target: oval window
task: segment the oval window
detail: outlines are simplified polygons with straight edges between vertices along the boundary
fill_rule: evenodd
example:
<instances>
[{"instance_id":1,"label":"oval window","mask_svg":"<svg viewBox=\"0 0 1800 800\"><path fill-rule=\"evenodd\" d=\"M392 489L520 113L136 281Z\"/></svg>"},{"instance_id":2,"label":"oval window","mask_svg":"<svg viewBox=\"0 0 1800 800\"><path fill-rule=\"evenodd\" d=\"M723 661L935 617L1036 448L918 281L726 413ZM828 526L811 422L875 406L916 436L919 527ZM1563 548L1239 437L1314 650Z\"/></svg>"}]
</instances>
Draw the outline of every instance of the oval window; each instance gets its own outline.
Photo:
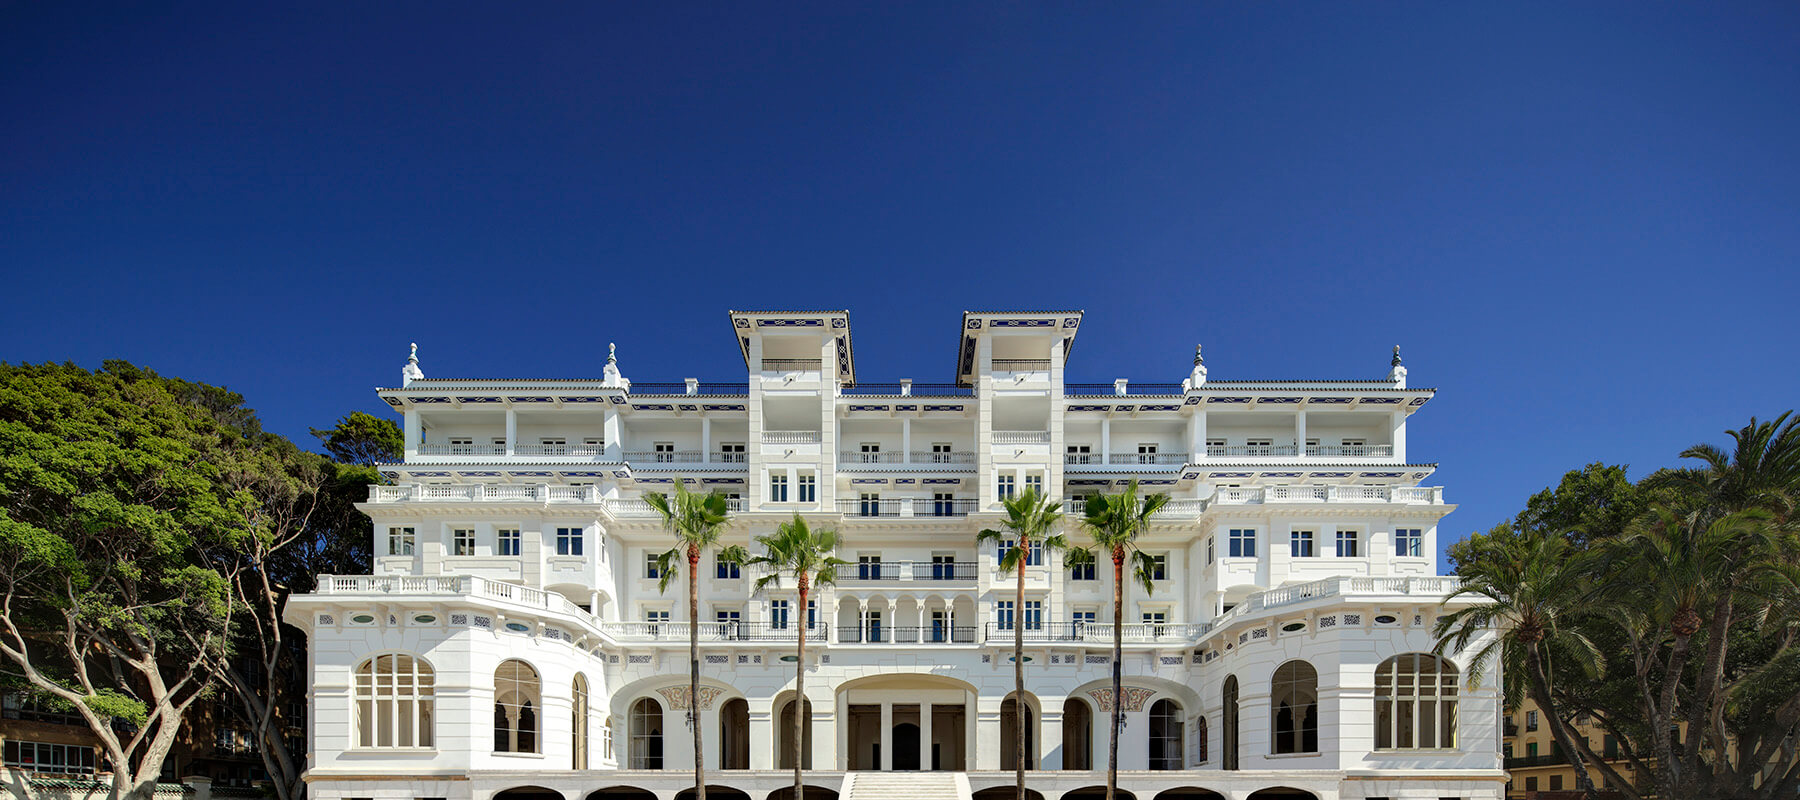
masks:
<instances>
[{"instance_id":1,"label":"oval window","mask_svg":"<svg viewBox=\"0 0 1800 800\"><path fill-rule=\"evenodd\" d=\"M509 630L517 632L529 632L530 628L529 626L521 623L513 622L508 622L505 627Z\"/></svg>"},{"instance_id":2,"label":"oval window","mask_svg":"<svg viewBox=\"0 0 1800 800\"><path fill-rule=\"evenodd\" d=\"M423 614L413 616L413 621L417 623L426 624L434 623L436 619L435 615Z\"/></svg>"},{"instance_id":3,"label":"oval window","mask_svg":"<svg viewBox=\"0 0 1800 800\"><path fill-rule=\"evenodd\" d=\"M1302 630L1307 626L1302 622L1293 622L1285 625L1281 628L1285 632L1296 632Z\"/></svg>"},{"instance_id":4,"label":"oval window","mask_svg":"<svg viewBox=\"0 0 1800 800\"><path fill-rule=\"evenodd\" d=\"M360 624L370 624L375 622L375 617L368 614L359 614L352 617L352 622Z\"/></svg>"},{"instance_id":5,"label":"oval window","mask_svg":"<svg viewBox=\"0 0 1800 800\"><path fill-rule=\"evenodd\" d=\"M1394 624L1398 621L1396 616L1383 614L1375 617L1375 621L1377 624L1388 625Z\"/></svg>"}]
</instances>

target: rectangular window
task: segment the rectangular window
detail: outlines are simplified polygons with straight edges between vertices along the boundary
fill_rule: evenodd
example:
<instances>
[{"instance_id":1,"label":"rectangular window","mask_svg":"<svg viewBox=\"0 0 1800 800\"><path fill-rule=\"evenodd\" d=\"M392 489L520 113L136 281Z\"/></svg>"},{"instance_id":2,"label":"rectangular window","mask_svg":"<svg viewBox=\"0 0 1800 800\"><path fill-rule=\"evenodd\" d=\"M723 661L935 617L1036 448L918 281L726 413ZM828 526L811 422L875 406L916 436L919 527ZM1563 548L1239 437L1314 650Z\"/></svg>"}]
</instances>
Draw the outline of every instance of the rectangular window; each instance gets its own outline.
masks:
<instances>
[{"instance_id":1,"label":"rectangular window","mask_svg":"<svg viewBox=\"0 0 1800 800\"><path fill-rule=\"evenodd\" d=\"M1017 542L1013 540L1005 540L998 543L995 555L996 563L1004 561L1007 554L1017 546ZM1032 548L1027 558L1026 566L1042 566L1044 549L1041 545Z\"/></svg>"},{"instance_id":2,"label":"rectangular window","mask_svg":"<svg viewBox=\"0 0 1800 800\"><path fill-rule=\"evenodd\" d=\"M1359 539L1357 530L1340 530L1336 531L1336 556L1342 558L1354 558L1359 556Z\"/></svg>"},{"instance_id":3,"label":"rectangular window","mask_svg":"<svg viewBox=\"0 0 1800 800\"><path fill-rule=\"evenodd\" d=\"M1227 446L1226 439L1222 438L1206 438L1205 445L1208 455L1225 455Z\"/></svg>"},{"instance_id":4,"label":"rectangular window","mask_svg":"<svg viewBox=\"0 0 1800 800\"><path fill-rule=\"evenodd\" d=\"M448 440L451 454L458 455L469 455L474 453L473 439L468 437L450 437Z\"/></svg>"},{"instance_id":5,"label":"rectangular window","mask_svg":"<svg viewBox=\"0 0 1800 800\"><path fill-rule=\"evenodd\" d=\"M1536 732L1539 728L1538 711L1529 709L1526 713L1526 730L1529 732Z\"/></svg>"},{"instance_id":6,"label":"rectangular window","mask_svg":"<svg viewBox=\"0 0 1800 800\"><path fill-rule=\"evenodd\" d=\"M552 438L541 438L540 443L542 450L542 455L552 455L563 456L569 454L566 439L559 437Z\"/></svg>"},{"instance_id":7,"label":"rectangular window","mask_svg":"<svg viewBox=\"0 0 1800 800\"><path fill-rule=\"evenodd\" d=\"M817 479L815 475L809 473L798 475L798 501L802 503L812 503L817 502Z\"/></svg>"},{"instance_id":8,"label":"rectangular window","mask_svg":"<svg viewBox=\"0 0 1800 800\"><path fill-rule=\"evenodd\" d=\"M1024 602L1023 624L1026 631L1041 631L1043 627L1043 602L1039 600L1029 600Z\"/></svg>"},{"instance_id":9,"label":"rectangular window","mask_svg":"<svg viewBox=\"0 0 1800 800\"><path fill-rule=\"evenodd\" d=\"M1138 455L1138 463L1145 464L1155 464L1157 459L1158 444L1139 444L1137 449Z\"/></svg>"},{"instance_id":10,"label":"rectangular window","mask_svg":"<svg viewBox=\"0 0 1800 800\"><path fill-rule=\"evenodd\" d=\"M1070 571L1070 579L1074 581L1092 581L1096 580L1096 563L1092 559L1084 563L1079 563L1071 566Z\"/></svg>"},{"instance_id":11,"label":"rectangular window","mask_svg":"<svg viewBox=\"0 0 1800 800\"><path fill-rule=\"evenodd\" d=\"M769 501L777 503L788 502L788 476L784 473L771 473L769 477Z\"/></svg>"},{"instance_id":12,"label":"rectangular window","mask_svg":"<svg viewBox=\"0 0 1800 800\"><path fill-rule=\"evenodd\" d=\"M1040 497L1044 496L1044 476L1040 474L1029 474L1025 476L1024 486L1027 491L1035 491Z\"/></svg>"},{"instance_id":13,"label":"rectangular window","mask_svg":"<svg viewBox=\"0 0 1800 800\"><path fill-rule=\"evenodd\" d=\"M862 463L879 463L881 459L881 448L879 443L868 442L860 443L859 461Z\"/></svg>"},{"instance_id":14,"label":"rectangular window","mask_svg":"<svg viewBox=\"0 0 1800 800\"><path fill-rule=\"evenodd\" d=\"M772 630L786 630L789 625L791 603L787 600L772 600L770 604L770 620L769 625Z\"/></svg>"},{"instance_id":15,"label":"rectangular window","mask_svg":"<svg viewBox=\"0 0 1800 800\"><path fill-rule=\"evenodd\" d=\"M1538 754L1538 742L1527 742L1526 749L1527 757L1536 757Z\"/></svg>"},{"instance_id":16,"label":"rectangular window","mask_svg":"<svg viewBox=\"0 0 1800 800\"><path fill-rule=\"evenodd\" d=\"M1290 532L1291 558L1309 558L1315 556L1314 543L1314 532L1310 530L1296 530Z\"/></svg>"},{"instance_id":17,"label":"rectangular window","mask_svg":"<svg viewBox=\"0 0 1800 800\"><path fill-rule=\"evenodd\" d=\"M996 602L996 625L999 630L1012 630L1015 622L1015 610L1013 601L1008 600Z\"/></svg>"},{"instance_id":18,"label":"rectangular window","mask_svg":"<svg viewBox=\"0 0 1800 800\"><path fill-rule=\"evenodd\" d=\"M747 458L746 447L745 443L723 443L720 447L720 461L724 463L745 463Z\"/></svg>"},{"instance_id":19,"label":"rectangular window","mask_svg":"<svg viewBox=\"0 0 1800 800\"><path fill-rule=\"evenodd\" d=\"M589 437L582 440L582 449L581 454L593 456L597 456L602 454L604 450L604 439L597 437Z\"/></svg>"},{"instance_id":20,"label":"rectangular window","mask_svg":"<svg viewBox=\"0 0 1800 800\"><path fill-rule=\"evenodd\" d=\"M1001 475L997 477L997 497L1002 500L1014 498L1016 492L1016 478L1012 475Z\"/></svg>"},{"instance_id":21,"label":"rectangular window","mask_svg":"<svg viewBox=\"0 0 1800 800\"><path fill-rule=\"evenodd\" d=\"M1141 615L1141 621L1146 624L1166 624L1167 620L1167 612L1157 611L1159 612L1143 612Z\"/></svg>"},{"instance_id":22,"label":"rectangular window","mask_svg":"<svg viewBox=\"0 0 1800 800\"><path fill-rule=\"evenodd\" d=\"M930 445L930 463L953 463L954 457L951 443L945 442L935 442Z\"/></svg>"},{"instance_id":23,"label":"rectangular window","mask_svg":"<svg viewBox=\"0 0 1800 800\"><path fill-rule=\"evenodd\" d=\"M1149 568L1151 580L1156 581L1162 581L1167 579L1167 569L1168 555L1164 553L1155 554L1150 556L1151 564Z\"/></svg>"},{"instance_id":24,"label":"rectangular window","mask_svg":"<svg viewBox=\"0 0 1800 800\"><path fill-rule=\"evenodd\" d=\"M27 771L64 774L92 774L95 770L94 748L82 745L43 743L10 739L5 743L4 762L7 767Z\"/></svg>"},{"instance_id":25,"label":"rectangular window","mask_svg":"<svg viewBox=\"0 0 1800 800\"><path fill-rule=\"evenodd\" d=\"M453 543L452 554L456 556L468 556L475 555L475 531L471 528L458 528L452 530L452 537Z\"/></svg>"},{"instance_id":26,"label":"rectangular window","mask_svg":"<svg viewBox=\"0 0 1800 800\"><path fill-rule=\"evenodd\" d=\"M1095 623L1097 619L1097 612L1093 610L1079 610L1073 612L1071 618L1074 623L1078 625Z\"/></svg>"},{"instance_id":27,"label":"rectangular window","mask_svg":"<svg viewBox=\"0 0 1800 800\"><path fill-rule=\"evenodd\" d=\"M954 493L944 492L934 492L932 508L934 517L947 517L955 515Z\"/></svg>"},{"instance_id":28,"label":"rectangular window","mask_svg":"<svg viewBox=\"0 0 1800 800\"><path fill-rule=\"evenodd\" d=\"M519 556L521 552L521 531L517 528L497 528L496 535L497 554L501 556Z\"/></svg>"},{"instance_id":29,"label":"rectangular window","mask_svg":"<svg viewBox=\"0 0 1800 800\"><path fill-rule=\"evenodd\" d=\"M732 609L734 610L715 610L715 621L722 623L736 624L741 621L742 614L740 610Z\"/></svg>"},{"instance_id":30,"label":"rectangular window","mask_svg":"<svg viewBox=\"0 0 1800 800\"><path fill-rule=\"evenodd\" d=\"M1072 465L1083 465L1095 463L1091 451L1091 445L1067 445L1065 463Z\"/></svg>"},{"instance_id":31,"label":"rectangular window","mask_svg":"<svg viewBox=\"0 0 1800 800\"><path fill-rule=\"evenodd\" d=\"M1215 538L1209 536L1206 545L1206 561L1208 565L1214 564L1215 558Z\"/></svg>"},{"instance_id":32,"label":"rectangular window","mask_svg":"<svg viewBox=\"0 0 1800 800\"><path fill-rule=\"evenodd\" d=\"M1534 776L1528 776L1525 780L1527 792L1533 792L1537 791L1539 782L1538 777ZM1535 752L1535 743L1531 748ZM1532 755L1536 755L1533 751Z\"/></svg>"},{"instance_id":33,"label":"rectangular window","mask_svg":"<svg viewBox=\"0 0 1800 800\"><path fill-rule=\"evenodd\" d=\"M1228 553L1230 557L1257 557L1256 547L1257 538L1255 529L1230 529L1228 537Z\"/></svg>"},{"instance_id":34,"label":"rectangular window","mask_svg":"<svg viewBox=\"0 0 1800 800\"><path fill-rule=\"evenodd\" d=\"M674 442L653 442L653 458L655 462L664 463L672 463L675 459L675 447Z\"/></svg>"},{"instance_id":35,"label":"rectangular window","mask_svg":"<svg viewBox=\"0 0 1800 800\"><path fill-rule=\"evenodd\" d=\"M556 528L556 539L557 555L574 556L583 556L583 528L571 528Z\"/></svg>"},{"instance_id":36,"label":"rectangular window","mask_svg":"<svg viewBox=\"0 0 1800 800\"><path fill-rule=\"evenodd\" d=\"M1395 534L1396 555L1402 557L1421 557L1423 548L1423 531L1419 529L1396 529Z\"/></svg>"},{"instance_id":37,"label":"rectangular window","mask_svg":"<svg viewBox=\"0 0 1800 800\"><path fill-rule=\"evenodd\" d=\"M716 553L715 558L715 575L716 579L735 580L741 578L741 566L738 562L729 560Z\"/></svg>"},{"instance_id":38,"label":"rectangular window","mask_svg":"<svg viewBox=\"0 0 1800 800\"><path fill-rule=\"evenodd\" d=\"M1273 455L1273 440L1268 438L1252 438L1246 440L1245 455L1254 456L1266 456Z\"/></svg>"},{"instance_id":39,"label":"rectangular window","mask_svg":"<svg viewBox=\"0 0 1800 800\"><path fill-rule=\"evenodd\" d=\"M660 579L661 572L658 560L660 554L652 553L645 553L645 568L644 575L645 579Z\"/></svg>"},{"instance_id":40,"label":"rectangular window","mask_svg":"<svg viewBox=\"0 0 1800 800\"><path fill-rule=\"evenodd\" d=\"M389 527L389 555L403 555L410 556L415 554L416 536L414 527Z\"/></svg>"},{"instance_id":41,"label":"rectangular window","mask_svg":"<svg viewBox=\"0 0 1800 800\"><path fill-rule=\"evenodd\" d=\"M858 579L863 580L879 580L882 574L881 565L881 556L877 554L858 556Z\"/></svg>"},{"instance_id":42,"label":"rectangular window","mask_svg":"<svg viewBox=\"0 0 1800 800\"><path fill-rule=\"evenodd\" d=\"M879 493L871 492L861 492L859 496L859 515L865 517L877 517L881 515L881 499Z\"/></svg>"},{"instance_id":43,"label":"rectangular window","mask_svg":"<svg viewBox=\"0 0 1800 800\"><path fill-rule=\"evenodd\" d=\"M1549 789L1552 791L1560 791L1563 787L1563 776L1560 774L1553 774L1549 776Z\"/></svg>"}]
</instances>

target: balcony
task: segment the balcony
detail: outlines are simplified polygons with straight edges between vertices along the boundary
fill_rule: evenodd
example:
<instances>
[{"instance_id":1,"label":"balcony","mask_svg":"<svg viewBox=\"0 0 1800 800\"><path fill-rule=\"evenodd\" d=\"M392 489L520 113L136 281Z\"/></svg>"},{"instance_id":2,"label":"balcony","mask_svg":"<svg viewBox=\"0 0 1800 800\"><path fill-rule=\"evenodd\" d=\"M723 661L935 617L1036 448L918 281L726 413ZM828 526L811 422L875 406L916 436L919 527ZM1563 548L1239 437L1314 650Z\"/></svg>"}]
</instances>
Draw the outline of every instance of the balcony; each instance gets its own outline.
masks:
<instances>
[{"instance_id":1,"label":"balcony","mask_svg":"<svg viewBox=\"0 0 1800 800\"><path fill-rule=\"evenodd\" d=\"M1213 499L1214 503L1224 505L1279 503L1384 503L1437 505L1443 503L1442 487L1363 486L1359 485L1331 485L1311 486L1278 485L1265 487L1219 488Z\"/></svg>"},{"instance_id":2,"label":"balcony","mask_svg":"<svg viewBox=\"0 0 1800 800\"><path fill-rule=\"evenodd\" d=\"M604 455L604 443L568 443L536 444L516 443L513 447L513 456L542 457L569 457L596 458ZM462 456L507 457L506 446L501 444L446 443L419 444L416 453L421 456Z\"/></svg>"},{"instance_id":3,"label":"balcony","mask_svg":"<svg viewBox=\"0 0 1800 800\"><path fill-rule=\"evenodd\" d=\"M923 582L928 583L975 582L980 562L947 562L895 561L891 562L860 562L840 569L838 578L839 584L854 584L880 582Z\"/></svg>"},{"instance_id":4,"label":"balcony","mask_svg":"<svg viewBox=\"0 0 1800 800\"><path fill-rule=\"evenodd\" d=\"M1304 450L1307 457L1355 458L1378 457L1393 457L1393 445L1308 445Z\"/></svg>"},{"instance_id":5,"label":"balcony","mask_svg":"<svg viewBox=\"0 0 1800 800\"><path fill-rule=\"evenodd\" d=\"M536 484L404 484L391 486L371 485L368 499L369 503L432 502L590 504L599 505L613 517L655 517L659 514L643 499L603 498L597 486L568 486ZM728 511L739 512L746 510L745 501L739 498L727 499Z\"/></svg>"},{"instance_id":6,"label":"balcony","mask_svg":"<svg viewBox=\"0 0 1800 800\"><path fill-rule=\"evenodd\" d=\"M906 384L896 383L861 383L840 389L840 394L847 396L916 396L939 397L972 397L975 393L973 388L949 384L915 383Z\"/></svg>"},{"instance_id":7,"label":"balcony","mask_svg":"<svg viewBox=\"0 0 1800 800\"><path fill-rule=\"evenodd\" d=\"M943 518L966 517L977 509L977 500L968 498L945 499L904 498L900 499L838 499L838 511L848 517L869 518Z\"/></svg>"},{"instance_id":8,"label":"balcony","mask_svg":"<svg viewBox=\"0 0 1800 800\"><path fill-rule=\"evenodd\" d=\"M619 642L635 642L688 641L691 629L703 642L797 642L801 627L805 627L809 641L824 641L827 631L826 627L817 623L805 626L795 624L778 626L767 622L725 621L700 622L696 625L683 621L622 621L601 623L601 631Z\"/></svg>"},{"instance_id":9,"label":"balcony","mask_svg":"<svg viewBox=\"0 0 1800 800\"><path fill-rule=\"evenodd\" d=\"M693 384L669 382L633 382L628 391L633 395L660 395L739 396L748 394L748 383L734 382L703 382L697 381Z\"/></svg>"},{"instance_id":10,"label":"balcony","mask_svg":"<svg viewBox=\"0 0 1800 800\"><path fill-rule=\"evenodd\" d=\"M1133 384L1128 382L1122 387L1115 383L1066 383L1064 389L1065 396L1157 396L1180 395L1186 391L1181 383L1143 383Z\"/></svg>"},{"instance_id":11,"label":"balcony","mask_svg":"<svg viewBox=\"0 0 1800 800\"><path fill-rule=\"evenodd\" d=\"M818 372L822 370L822 360L817 358L765 358L761 359L761 369L765 372Z\"/></svg>"},{"instance_id":12,"label":"balcony","mask_svg":"<svg viewBox=\"0 0 1800 800\"><path fill-rule=\"evenodd\" d=\"M1233 445L1229 446L1215 445L1208 445L1205 450L1208 457L1293 457L1298 455L1298 448L1293 445Z\"/></svg>"},{"instance_id":13,"label":"balcony","mask_svg":"<svg viewBox=\"0 0 1800 800\"><path fill-rule=\"evenodd\" d=\"M1025 642L1061 642L1095 644L1110 644L1113 640L1113 624L1101 622L1067 622L1063 623L1041 623L1035 626L1027 623L1022 632ZM1120 627L1123 642L1136 644L1191 641L1209 632L1213 626L1209 623L1127 623ZM985 640L991 643L1009 642L1014 639L1015 633L1012 626L989 622Z\"/></svg>"},{"instance_id":14,"label":"balcony","mask_svg":"<svg viewBox=\"0 0 1800 800\"><path fill-rule=\"evenodd\" d=\"M1052 440L1049 431L1004 431L996 430L991 433L993 444L1047 444Z\"/></svg>"},{"instance_id":15,"label":"balcony","mask_svg":"<svg viewBox=\"0 0 1800 800\"><path fill-rule=\"evenodd\" d=\"M863 465L932 466L970 465L976 462L977 454L973 451L930 452L914 451L907 453L895 451L874 452L852 451L841 451L839 466L846 469L856 469Z\"/></svg>"},{"instance_id":16,"label":"balcony","mask_svg":"<svg viewBox=\"0 0 1800 800\"><path fill-rule=\"evenodd\" d=\"M1065 454L1065 464L1071 466L1144 466L1148 465L1179 466L1188 463L1188 455L1184 453L1164 453L1119 452L1108 454L1078 453Z\"/></svg>"},{"instance_id":17,"label":"balcony","mask_svg":"<svg viewBox=\"0 0 1800 800\"><path fill-rule=\"evenodd\" d=\"M625 460L632 464L645 463L684 464L704 463L704 454L700 451L687 450L679 451L660 451L628 451L624 453Z\"/></svg>"},{"instance_id":18,"label":"balcony","mask_svg":"<svg viewBox=\"0 0 1800 800\"><path fill-rule=\"evenodd\" d=\"M817 431L763 431L762 440L764 444L817 444L821 442L821 433Z\"/></svg>"},{"instance_id":19,"label":"balcony","mask_svg":"<svg viewBox=\"0 0 1800 800\"><path fill-rule=\"evenodd\" d=\"M1048 372L1051 367L1051 359L1020 359L996 358L992 361L992 372Z\"/></svg>"},{"instance_id":20,"label":"balcony","mask_svg":"<svg viewBox=\"0 0 1800 800\"><path fill-rule=\"evenodd\" d=\"M835 642L849 644L972 644L978 641L980 630L977 626L953 626L945 625L923 626L892 626L871 625L867 626L838 626Z\"/></svg>"}]
</instances>

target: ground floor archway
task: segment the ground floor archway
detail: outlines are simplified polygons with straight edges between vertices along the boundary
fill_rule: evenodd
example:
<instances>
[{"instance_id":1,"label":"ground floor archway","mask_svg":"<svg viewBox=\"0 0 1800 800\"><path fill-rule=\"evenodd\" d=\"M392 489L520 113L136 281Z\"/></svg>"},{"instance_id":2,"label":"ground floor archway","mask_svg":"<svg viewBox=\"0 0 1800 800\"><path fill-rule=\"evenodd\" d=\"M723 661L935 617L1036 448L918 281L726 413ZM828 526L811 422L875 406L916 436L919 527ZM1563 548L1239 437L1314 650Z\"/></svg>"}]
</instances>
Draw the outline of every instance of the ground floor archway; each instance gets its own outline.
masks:
<instances>
[{"instance_id":1,"label":"ground floor archway","mask_svg":"<svg viewBox=\"0 0 1800 800\"><path fill-rule=\"evenodd\" d=\"M840 744L840 768L851 770L966 770L972 763L976 694L973 687L962 681L935 675L914 673L873 676L841 685L837 694L841 724L837 731Z\"/></svg>"},{"instance_id":2,"label":"ground floor archway","mask_svg":"<svg viewBox=\"0 0 1800 800\"><path fill-rule=\"evenodd\" d=\"M744 791L726 786L713 784L706 784L707 800L750 800L750 796ZM692 787L677 793L676 800L696 800L698 794Z\"/></svg>"},{"instance_id":3,"label":"ground floor archway","mask_svg":"<svg viewBox=\"0 0 1800 800\"><path fill-rule=\"evenodd\" d=\"M800 800L838 800L839 794L836 790L825 787L810 785L803 785L803 796ZM796 795L793 786L788 786L771 792L765 800L795 800Z\"/></svg>"}]
</instances>

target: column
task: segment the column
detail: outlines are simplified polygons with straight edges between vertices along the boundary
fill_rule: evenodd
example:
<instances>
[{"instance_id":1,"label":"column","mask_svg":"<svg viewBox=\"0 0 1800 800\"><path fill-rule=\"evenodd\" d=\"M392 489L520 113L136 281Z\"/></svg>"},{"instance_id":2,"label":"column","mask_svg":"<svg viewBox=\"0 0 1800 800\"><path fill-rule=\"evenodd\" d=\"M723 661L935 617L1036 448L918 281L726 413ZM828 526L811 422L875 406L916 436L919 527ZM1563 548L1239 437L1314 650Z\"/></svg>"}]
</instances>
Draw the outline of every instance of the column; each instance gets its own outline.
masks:
<instances>
[{"instance_id":1,"label":"column","mask_svg":"<svg viewBox=\"0 0 1800 800\"><path fill-rule=\"evenodd\" d=\"M1064 755L1062 747L1063 741L1063 716L1061 703L1057 703L1053 710L1047 703L1041 711L1037 742L1037 748L1040 758L1036 768L1042 770L1062 770ZM1045 698L1040 698L1041 703Z\"/></svg>"},{"instance_id":2,"label":"column","mask_svg":"<svg viewBox=\"0 0 1800 800\"><path fill-rule=\"evenodd\" d=\"M1101 454L1102 458L1101 464L1110 464L1111 447L1110 442L1110 416L1102 419L1101 434L1101 440L1100 444L1102 452Z\"/></svg>"},{"instance_id":3,"label":"column","mask_svg":"<svg viewBox=\"0 0 1800 800\"><path fill-rule=\"evenodd\" d=\"M701 445L700 449L702 462L710 462L713 460L711 447L711 422L710 417L703 416L701 420Z\"/></svg>"},{"instance_id":4,"label":"column","mask_svg":"<svg viewBox=\"0 0 1800 800\"><path fill-rule=\"evenodd\" d=\"M422 425L419 412L415 410L408 410L403 413L404 453L407 460L411 461L417 455L420 443Z\"/></svg>"},{"instance_id":5,"label":"column","mask_svg":"<svg viewBox=\"0 0 1800 800\"><path fill-rule=\"evenodd\" d=\"M978 694L971 692L965 692L965 714L964 751L962 755L963 771L991 768L978 765L977 753L978 749L977 723L978 713Z\"/></svg>"},{"instance_id":6,"label":"column","mask_svg":"<svg viewBox=\"0 0 1800 800\"><path fill-rule=\"evenodd\" d=\"M921 700L919 705L920 723L920 758L921 770L930 771L936 768L932 760L932 739L933 735L932 720L932 703L929 692Z\"/></svg>"},{"instance_id":7,"label":"column","mask_svg":"<svg viewBox=\"0 0 1800 800\"><path fill-rule=\"evenodd\" d=\"M1207 420L1205 410L1196 410L1190 418L1188 426L1189 440L1190 462L1198 462L1206 456Z\"/></svg>"},{"instance_id":8,"label":"column","mask_svg":"<svg viewBox=\"0 0 1800 800\"><path fill-rule=\"evenodd\" d=\"M977 728L975 762L972 768L979 770L997 770L1001 768L1001 725L1000 700L996 698L976 702L979 719Z\"/></svg>"},{"instance_id":9,"label":"column","mask_svg":"<svg viewBox=\"0 0 1800 800\"><path fill-rule=\"evenodd\" d=\"M839 771L847 771L850 767L849 753L847 693L839 692L833 705L835 720L834 728L835 732L836 752L832 761L828 762L819 760L819 754L815 753L814 764L835 763ZM814 735L815 744L822 739L815 728ZM815 716L815 723L819 720Z\"/></svg>"},{"instance_id":10,"label":"column","mask_svg":"<svg viewBox=\"0 0 1800 800\"><path fill-rule=\"evenodd\" d=\"M910 427L911 417L902 418L902 428L901 459L903 463L911 463L912 459L912 454L910 431Z\"/></svg>"},{"instance_id":11,"label":"column","mask_svg":"<svg viewBox=\"0 0 1800 800\"><path fill-rule=\"evenodd\" d=\"M891 642L894 641L894 633L897 620L897 598L890 598L887 603L886 608L886 615L882 622L882 628L887 641Z\"/></svg>"},{"instance_id":12,"label":"column","mask_svg":"<svg viewBox=\"0 0 1800 800\"><path fill-rule=\"evenodd\" d=\"M1295 424L1296 454L1303 456L1306 454L1306 440L1307 436L1306 415L1306 410L1296 411Z\"/></svg>"},{"instance_id":13,"label":"column","mask_svg":"<svg viewBox=\"0 0 1800 800\"><path fill-rule=\"evenodd\" d=\"M517 438L517 413L515 409L509 408L505 411L505 435L504 456L511 457L516 454Z\"/></svg>"},{"instance_id":14,"label":"column","mask_svg":"<svg viewBox=\"0 0 1800 800\"><path fill-rule=\"evenodd\" d=\"M617 410L610 406L604 411L603 424L603 443L605 460L617 462L623 460L622 450L623 440L622 422Z\"/></svg>"},{"instance_id":15,"label":"column","mask_svg":"<svg viewBox=\"0 0 1800 800\"><path fill-rule=\"evenodd\" d=\"M1392 454L1396 463L1406 463L1406 434L1405 430L1406 416L1406 411L1395 411L1392 415Z\"/></svg>"},{"instance_id":16,"label":"column","mask_svg":"<svg viewBox=\"0 0 1800 800\"><path fill-rule=\"evenodd\" d=\"M775 729L775 720L771 704L766 702L752 703L749 713L750 761L749 768L753 770L773 770L778 762L775 750L779 745L779 738ZM757 746L757 742L768 742L769 746Z\"/></svg>"},{"instance_id":17,"label":"column","mask_svg":"<svg viewBox=\"0 0 1800 800\"><path fill-rule=\"evenodd\" d=\"M891 701L881 702L879 742L880 763L875 767L879 770L893 770L892 752L893 706Z\"/></svg>"}]
</instances>

